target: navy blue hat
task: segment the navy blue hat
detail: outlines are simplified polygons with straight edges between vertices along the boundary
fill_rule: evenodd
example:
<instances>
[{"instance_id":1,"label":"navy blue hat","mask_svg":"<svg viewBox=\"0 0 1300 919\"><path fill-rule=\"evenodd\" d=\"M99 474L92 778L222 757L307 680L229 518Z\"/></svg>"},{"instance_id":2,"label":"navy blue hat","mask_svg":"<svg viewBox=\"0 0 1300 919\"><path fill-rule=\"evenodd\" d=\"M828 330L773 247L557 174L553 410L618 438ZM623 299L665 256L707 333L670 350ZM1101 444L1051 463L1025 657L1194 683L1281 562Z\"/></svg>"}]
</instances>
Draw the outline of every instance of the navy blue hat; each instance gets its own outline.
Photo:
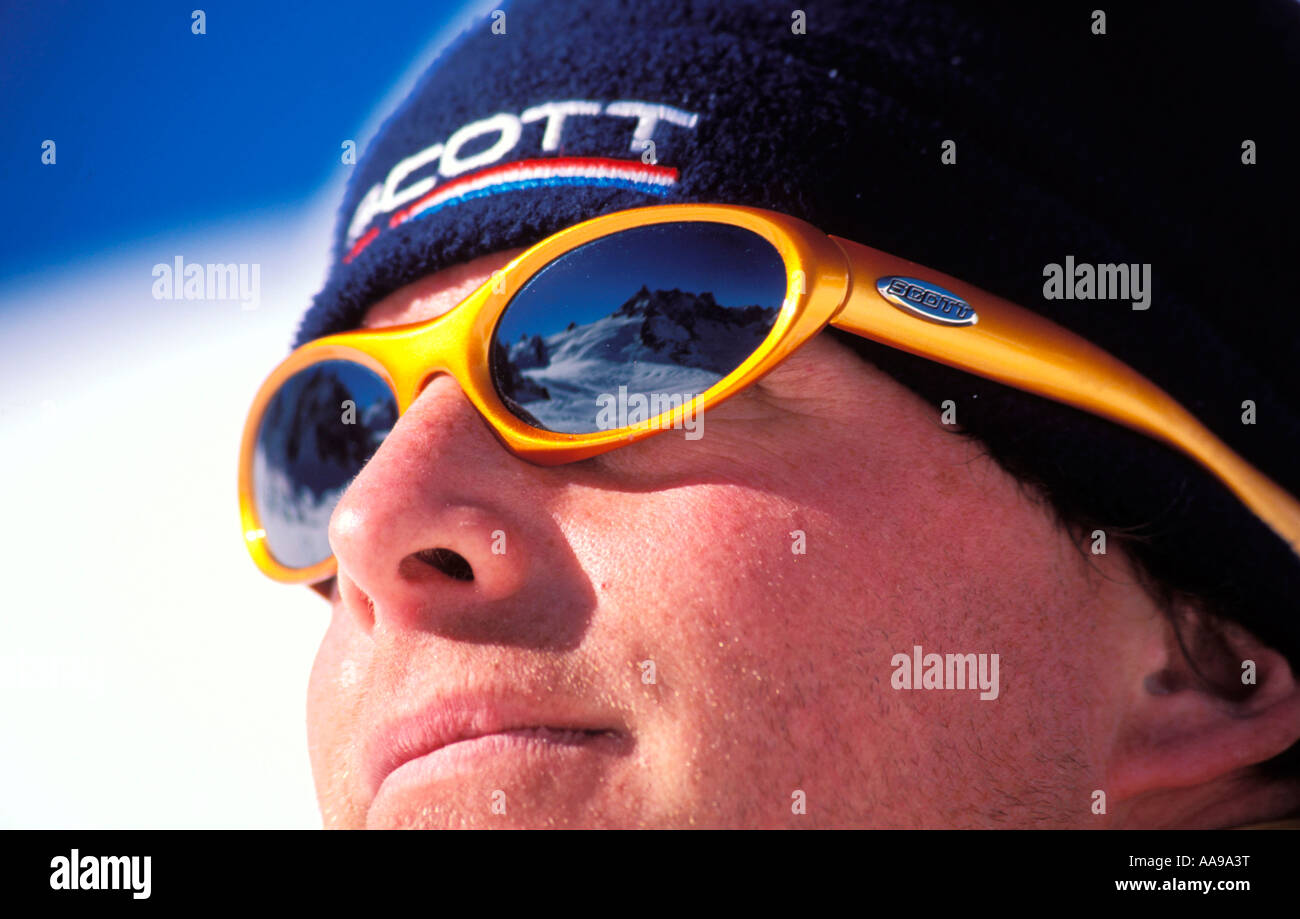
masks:
<instances>
[{"instance_id":1,"label":"navy blue hat","mask_svg":"<svg viewBox=\"0 0 1300 919\"><path fill-rule=\"evenodd\" d=\"M1300 98L1300 7L1286 0L1252 0L1223 15L1203 16L1174 1L1113 10L1101 34L1089 3L955 5L931 0L854 0L802 4L614 0L550 3L527 0L486 17L444 52L382 128L355 171L343 204L329 279L301 323L296 343L356 326L370 304L422 275L496 251L529 245L570 224L614 210L660 203L714 201L770 208L958 277L1040 312L1099 344L1167 389L1227 442L1293 493L1300 493L1300 421L1295 413L1300 342L1293 282L1284 271L1298 251L1291 164L1300 161L1296 122L1271 101ZM845 343L935 404L956 401L958 422L1006 468L1041 491L1068 524L1121 541L1164 594L1193 594L1300 661L1300 561L1211 476L1166 447L1090 416L869 342L845 337ZM1044 299L1044 267L1070 257L1089 263L1151 264L1152 304ZM1257 148L1257 163L1242 161L1248 138ZM1254 404L1255 424L1242 424L1245 401Z\"/></svg>"}]
</instances>

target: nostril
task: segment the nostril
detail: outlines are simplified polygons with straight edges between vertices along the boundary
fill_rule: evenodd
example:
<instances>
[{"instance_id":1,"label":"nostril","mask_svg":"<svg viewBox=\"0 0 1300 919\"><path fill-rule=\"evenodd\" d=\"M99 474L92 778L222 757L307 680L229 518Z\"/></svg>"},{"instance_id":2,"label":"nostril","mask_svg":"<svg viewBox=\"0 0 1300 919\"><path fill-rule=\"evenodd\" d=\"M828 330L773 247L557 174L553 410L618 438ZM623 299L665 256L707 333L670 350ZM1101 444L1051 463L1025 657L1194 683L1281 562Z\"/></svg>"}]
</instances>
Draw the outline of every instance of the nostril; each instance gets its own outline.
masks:
<instances>
[{"instance_id":1,"label":"nostril","mask_svg":"<svg viewBox=\"0 0 1300 919\"><path fill-rule=\"evenodd\" d=\"M473 581L474 577L472 566L464 557L452 550L445 548L439 548L421 550L415 553L415 557L442 573L456 580L465 581Z\"/></svg>"}]
</instances>

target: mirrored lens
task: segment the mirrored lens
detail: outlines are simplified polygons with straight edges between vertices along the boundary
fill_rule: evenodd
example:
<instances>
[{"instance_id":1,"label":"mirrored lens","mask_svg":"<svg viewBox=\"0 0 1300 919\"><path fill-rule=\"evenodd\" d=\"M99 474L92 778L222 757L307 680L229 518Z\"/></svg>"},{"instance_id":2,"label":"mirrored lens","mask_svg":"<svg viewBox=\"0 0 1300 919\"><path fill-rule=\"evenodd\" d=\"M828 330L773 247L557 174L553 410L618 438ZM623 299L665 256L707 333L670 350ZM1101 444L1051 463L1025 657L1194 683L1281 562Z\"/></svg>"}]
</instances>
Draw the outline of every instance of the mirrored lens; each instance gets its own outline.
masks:
<instances>
[{"instance_id":1,"label":"mirrored lens","mask_svg":"<svg viewBox=\"0 0 1300 919\"><path fill-rule=\"evenodd\" d=\"M341 359L314 364L289 377L271 399L261 420L254 452L253 487L256 511L270 551L282 565L301 569L323 561L331 555L328 539L328 520L340 496L395 425L398 413L395 398L384 380L365 366Z\"/></svg>"},{"instance_id":2,"label":"mirrored lens","mask_svg":"<svg viewBox=\"0 0 1300 919\"><path fill-rule=\"evenodd\" d=\"M713 222L677 222L633 228L586 243L549 263L515 294L498 322L492 346L491 370L498 393L512 412L535 427L557 432L579 434L625 427L654 417L705 393L752 354L772 330L787 292L785 264L774 246L748 229Z\"/></svg>"}]
</instances>

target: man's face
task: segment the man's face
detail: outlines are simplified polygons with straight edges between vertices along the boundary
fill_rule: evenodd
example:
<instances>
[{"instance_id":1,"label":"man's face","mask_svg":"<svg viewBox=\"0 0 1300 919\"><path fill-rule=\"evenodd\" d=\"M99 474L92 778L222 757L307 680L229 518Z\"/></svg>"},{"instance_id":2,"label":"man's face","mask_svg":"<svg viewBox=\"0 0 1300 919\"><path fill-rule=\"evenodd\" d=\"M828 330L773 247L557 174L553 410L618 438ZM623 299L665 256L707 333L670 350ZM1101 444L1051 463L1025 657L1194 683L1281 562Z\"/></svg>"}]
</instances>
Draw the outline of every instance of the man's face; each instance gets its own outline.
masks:
<instances>
[{"instance_id":1,"label":"man's face","mask_svg":"<svg viewBox=\"0 0 1300 919\"><path fill-rule=\"evenodd\" d=\"M941 412L821 334L764 380L707 415L699 440L672 430L589 460L550 468L527 463L504 450L450 376L434 377L338 503L329 530L339 567L330 623L312 671L308 734L318 795L327 826L902 826L1086 824L1090 791L1101 786L1109 699L1129 692L1118 614L1099 573L1016 482L939 419ZM919 645L925 653L999 654L1001 687L995 700L974 691L896 690L892 658ZM377 326L428 318L455 305L514 253L503 253L421 280L373 306L364 324Z\"/></svg>"}]
</instances>

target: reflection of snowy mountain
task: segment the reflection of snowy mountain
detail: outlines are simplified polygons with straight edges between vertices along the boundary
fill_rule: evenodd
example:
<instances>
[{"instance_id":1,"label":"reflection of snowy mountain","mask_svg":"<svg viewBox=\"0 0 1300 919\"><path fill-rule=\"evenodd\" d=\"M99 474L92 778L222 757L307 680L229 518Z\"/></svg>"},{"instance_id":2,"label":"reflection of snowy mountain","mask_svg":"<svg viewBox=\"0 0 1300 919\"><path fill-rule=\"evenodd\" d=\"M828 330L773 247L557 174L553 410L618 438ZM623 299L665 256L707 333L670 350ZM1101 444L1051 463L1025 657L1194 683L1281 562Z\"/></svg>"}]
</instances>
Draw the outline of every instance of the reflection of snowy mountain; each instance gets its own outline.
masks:
<instances>
[{"instance_id":1,"label":"reflection of snowy mountain","mask_svg":"<svg viewBox=\"0 0 1300 919\"><path fill-rule=\"evenodd\" d=\"M329 555L327 532L330 517L349 482L318 492L295 488L286 472L267 463L265 452L257 450L254 460L254 474L261 522L268 535L268 543L277 559L286 565L305 566L318 562Z\"/></svg>"},{"instance_id":2,"label":"reflection of snowy mountain","mask_svg":"<svg viewBox=\"0 0 1300 919\"><path fill-rule=\"evenodd\" d=\"M728 307L717 304L711 292L696 294L675 289L650 291L644 286L610 315L584 326L571 325L547 337L523 335L508 347L508 363L497 358L497 378L504 395L551 430L573 433L597 431L598 396L617 393L622 385L631 393L700 395L750 355L771 329L777 309L758 306Z\"/></svg>"},{"instance_id":3,"label":"reflection of snowy mountain","mask_svg":"<svg viewBox=\"0 0 1300 919\"><path fill-rule=\"evenodd\" d=\"M329 555L326 529L332 511L354 476L376 450L396 421L395 404L387 396L366 401L341 376L370 372L327 361L292 379L268 405L254 455L254 479L259 515L272 551L281 562L293 566L313 564ZM345 405L351 400L356 406L355 417L349 414Z\"/></svg>"}]
</instances>

